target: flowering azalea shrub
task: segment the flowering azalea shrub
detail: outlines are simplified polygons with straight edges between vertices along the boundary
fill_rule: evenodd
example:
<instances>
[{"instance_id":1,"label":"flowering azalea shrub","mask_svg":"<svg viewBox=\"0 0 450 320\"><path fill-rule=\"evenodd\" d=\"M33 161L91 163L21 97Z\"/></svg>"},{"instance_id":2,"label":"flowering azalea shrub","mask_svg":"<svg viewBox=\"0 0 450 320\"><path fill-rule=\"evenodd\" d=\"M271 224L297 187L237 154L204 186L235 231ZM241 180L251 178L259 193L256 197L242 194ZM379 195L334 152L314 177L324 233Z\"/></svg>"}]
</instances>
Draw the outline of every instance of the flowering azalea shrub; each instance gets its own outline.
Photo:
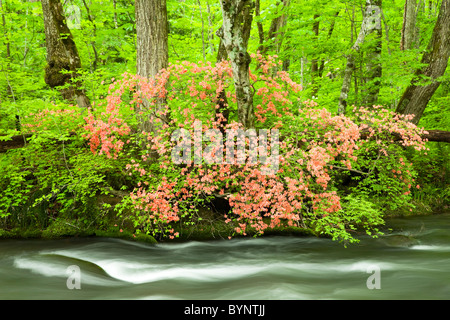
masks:
<instances>
[{"instance_id":1,"label":"flowering azalea shrub","mask_svg":"<svg viewBox=\"0 0 450 320\"><path fill-rule=\"evenodd\" d=\"M262 150L251 147L251 134L239 142L249 147L241 148L241 160L233 150L232 160L224 161L226 148L217 148L225 143L225 137L218 132L246 131L237 121L236 102L230 65L226 61L215 65L185 62L173 64L161 71L155 79L147 79L128 74L111 85L106 106L86 118L85 130L92 151L113 158L128 157L127 173L136 180L136 187L118 207L120 214L128 210L138 232L165 235L171 238L178 236L173 225L180 223L194 224L201 220L199 209L213 199L219 197L227 199L231 209L223 214L224 222L233 224L235 234L262 234L269 228L295 226L330 236L334 239L355 241L350 232L361 226L370 234L381 224L384 209L407 205L415 174L403 153L403 148L425 149L424 141L420 137L421 131L402 117L379 107L355 110L353 117L335 116L312 101L300 101L298 96L301 86L293 82L286 72L279 71L274 74L271 69L277 64L274 58L264 59L259 55L253 55L260 65L258 72L250 72L254 94L256 129L269 129L267 138L279 134L279 140ZM230 115L228 121L217 114L222 90L226 95ZM276 170L267 170L267 163L263 161L269 154L273 155L277 155ZM156 130L140 131L139 123L143 120L152 122ZM174 161L182 152L188 161ZM351 181L348 188L341 180L346 177ZM261 135L255 137L256 145L261 142ZM185 148L179 148L182 141Z\"/></svg>"}]
</instances>

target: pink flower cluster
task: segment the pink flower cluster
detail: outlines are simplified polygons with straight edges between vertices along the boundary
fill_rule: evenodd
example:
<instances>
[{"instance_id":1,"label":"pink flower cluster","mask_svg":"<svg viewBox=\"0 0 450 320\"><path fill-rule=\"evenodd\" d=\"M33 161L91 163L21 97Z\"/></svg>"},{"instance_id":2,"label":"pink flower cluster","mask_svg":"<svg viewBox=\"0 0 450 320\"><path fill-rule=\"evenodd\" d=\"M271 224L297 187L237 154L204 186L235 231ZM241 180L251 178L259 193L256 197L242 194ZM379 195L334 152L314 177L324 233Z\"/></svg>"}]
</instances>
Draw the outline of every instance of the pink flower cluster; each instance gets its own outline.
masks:
<instances>
[{"instance_id":1,"label":"pink flower cluster","mask_svg":"<svg viewBox=\"0 0 450 320\"><path fill-rule=\"evenodd\" d=\"M124 144L124 142L117 137L120 136L127 136L130 132L130 127L119 117L118 110L110 110L109 113L104 112L101 119L95 119L94 115L88 110L88 117L85 117L86 124L83 128L87 131L84 135L89 141L91 151L94 153L98 151L98 154L104 154L109 158L117 158Z\"/></svg>"},{"instance_id":2,"label":"pink flower cluster","mask_svg":"<svg viewBox=\"0 0 450 320\"><path fill-rule=\"evenodd\" d=\"M199 119L204 125L203 130L220 127L221 123L216 117L217 101L222 90L226 91L230 110L236 110L231 67L226 60L215 65L178 62L161 71L155 79L146 79L128 74L111 86L106 110L97 120L91 113L86 119L86 128L93 152L104 153L108 156L117 156L124 144L118 137L130 134L130 128L122 119L121 106L129 106L131 111L136 111L136 117L148 117L152 122L170 113L170 123L161 124L162 131L156 137L147 132L142 132L141 137L148 142L148 152L133 160L126 168L130 174L137 173L140 182L130 196L137 227L149 232L168 233L170 238L176 236L170 223L197 218L198 206L215 197L223 197L229 201L232 210L224 215L225 222L235 221L235 233L246 234L251 230L261 235L268 228L279 226L296 226L312 228L315 222L328 216L341 214L341 199L333 187L331 171L335 165L350 170L358 164L359 156L371 141L380 141L379 148L382 154L389 156L384 147L393 141L393 136L399 136L403 144L421 151L425 148L424 141L420 139L421 130L406 121L405 117L394 115L379 107L375 107L372 111L364 109L355 110L355 119L343 116L335 116L325 109L319 109L314 101L303 101L299 109L296 93L301 90L301 86L293 82L286 72L271 72L277 64L274 57L264 58L257 53L253 57L259 64L259 70L250 72L257 102L255 113L258 128L278 128L283 136L281 144L279 169L276 174L266 175L261 173L262 163L228 164L188 164L180 167L172 162L171 152L176 144L170 137L173 130L183 128L194 134L194 122ZM159 156L158 164L150 167L147 161L151 150L156 150ZM231 118L226 128L238 129L242 126ZM166 108L155 108L162 99ZM132 96L127 102L121 99L131 92ZM341 222L330 228L342 228ZM401 180L411 186L413 181ZM362 137L363 132L368 132L368 137Z\"/></svg>"}]
</instances>

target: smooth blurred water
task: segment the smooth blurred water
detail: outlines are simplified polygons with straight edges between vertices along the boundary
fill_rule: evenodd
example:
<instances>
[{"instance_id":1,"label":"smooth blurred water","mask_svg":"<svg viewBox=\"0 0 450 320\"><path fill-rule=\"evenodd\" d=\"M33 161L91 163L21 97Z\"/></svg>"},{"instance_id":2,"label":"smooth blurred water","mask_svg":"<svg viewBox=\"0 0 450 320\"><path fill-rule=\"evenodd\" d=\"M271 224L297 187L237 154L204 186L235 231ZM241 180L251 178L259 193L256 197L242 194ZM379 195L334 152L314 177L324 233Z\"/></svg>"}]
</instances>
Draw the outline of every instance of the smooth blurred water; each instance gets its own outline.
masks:
<instances>
[{"instance_id":1,"label":"smooth blurred water","mask_svg":"<svg viewBox=\"0 0 450 320\"><path fill-rule=\"evenodd\" d=\"M450 299L450 214L389 220L388 224L393 230L389 235L379 239L361 238L361 243L344 248L342 244L330 240L308 237L270 237L178 243L169 242L155 245L151 245L115 239L68 239L51 241L37 240L0 240L0 299L237 299L260 299L264 300L293 299ZM68 267L76 265L81 272L80 289L68 289L67 282L69 276ZM367 285L368 278L374 274L374 270L378 270L380 289L369 289ZM407 236L413 236L412 242Z\"/></svg>"}]
</instances>

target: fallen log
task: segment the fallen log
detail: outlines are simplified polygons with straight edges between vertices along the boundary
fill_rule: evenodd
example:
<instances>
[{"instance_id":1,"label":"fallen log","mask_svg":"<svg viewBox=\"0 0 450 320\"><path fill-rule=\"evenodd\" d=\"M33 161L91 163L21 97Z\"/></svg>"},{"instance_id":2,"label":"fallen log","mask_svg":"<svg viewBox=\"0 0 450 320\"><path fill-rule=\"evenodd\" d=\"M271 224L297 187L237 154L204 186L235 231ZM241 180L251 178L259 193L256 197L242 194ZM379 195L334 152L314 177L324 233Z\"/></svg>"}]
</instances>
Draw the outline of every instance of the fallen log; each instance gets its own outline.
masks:
<instances>
[{"instance_id":1,"label":"fallen log","mask_svg":"<svg viewBox=\"0 0 450 320\"><path fill-rule=\"evenodd\" d=\"M0 153L2 153L6 152L11 149L15 149L24 147L28 142L28 141L32 136L34 134L26 134L22 135L19 135L13 136L8 140L4 141L0 141Z\"/></svg>"},{"instance_id":2,"label":"fallen log","mask_svg":"<svg viewBox=\"0 0 450 320\"><path fill-rule=\"evenodd\" d=\"M428 130L426 134L424 134L420 135L422 139L427 139L428 141L435 142L439 142L450 143L450 131L436 130ZM369 135L369 131L370 130L366 129L361 132L361 136L363 139L367 139ZM396 133L392 133L395 139L393 140L397 141L401 141L402 139L401 135Z\"/></svg>"},{"instance_id":3,"label":"fallen log","mask_svg":"<svg viewBox=\"0 0 450 320\"><path fill-rule=\"evenodd\" d=\"M425 138L429 140L427 141L442 142L450 143L450 131L434 130L427 130L428 134L422 136L422 138Z\"/></svg>"}]
</instances>

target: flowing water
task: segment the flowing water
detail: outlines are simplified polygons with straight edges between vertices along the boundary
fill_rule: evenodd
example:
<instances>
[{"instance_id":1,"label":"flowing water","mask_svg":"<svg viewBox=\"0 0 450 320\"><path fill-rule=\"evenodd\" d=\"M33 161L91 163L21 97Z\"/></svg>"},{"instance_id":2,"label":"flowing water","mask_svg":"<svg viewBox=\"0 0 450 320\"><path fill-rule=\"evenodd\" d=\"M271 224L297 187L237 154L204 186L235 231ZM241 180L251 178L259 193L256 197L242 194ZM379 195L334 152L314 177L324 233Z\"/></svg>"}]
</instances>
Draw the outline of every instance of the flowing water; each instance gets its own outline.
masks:
<instances>
[{"instance_id":1,"label":"flowing water","mask_svg":"<svg viewBox=\"0 0 450 320\"><path fill-rule=\"evenodd\" d=\"M309 237L268 237L210 241L204 242L192 241L181 243L170 242L154 245L104 238L49 240L0 240L0 299L220 299L226 300L245 299L271 300L304 299L450 299L450 214L437 215L389 220L387 224L393 229L390 234L379 239L361 238L361 243L344 248L340 243L329 240Z\"/></svg>"}]
</instances>

